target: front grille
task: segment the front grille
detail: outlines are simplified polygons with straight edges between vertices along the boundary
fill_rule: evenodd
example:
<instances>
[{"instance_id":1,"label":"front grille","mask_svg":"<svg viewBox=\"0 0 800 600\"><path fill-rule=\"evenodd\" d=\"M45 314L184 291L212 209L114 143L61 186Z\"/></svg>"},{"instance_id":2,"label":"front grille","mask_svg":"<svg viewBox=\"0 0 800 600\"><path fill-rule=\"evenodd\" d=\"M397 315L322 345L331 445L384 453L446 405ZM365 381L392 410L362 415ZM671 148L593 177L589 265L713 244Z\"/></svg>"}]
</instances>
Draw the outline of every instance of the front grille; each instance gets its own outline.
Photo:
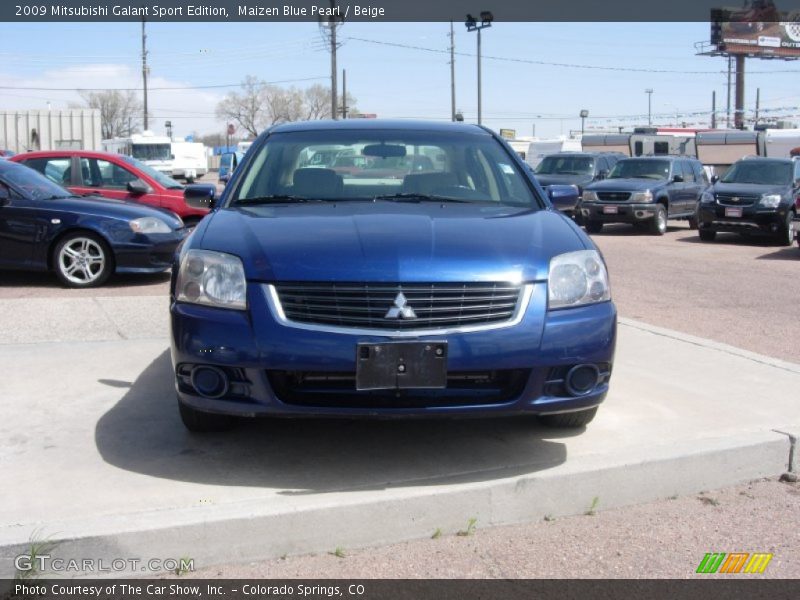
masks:
<instances>
[{"instance_id":1,"label":"front grille","mask_svg":"<svg viewBox=\"0 0 800 600\"><path fill-rule=\"evenodd\" d=\"M598 199L603 202L611 202L628 201L631 194L628 192L597 192Z\"/></svg>"},{"instance_id":2,"label":"front grille","mask_svg":"<svg viewBox=\"0 0 800 600\"><path fill-rule=\"evenodd\" d=\"M318 407L391 409L491 405L511 402L522 393L530 374L530 370L522 369L455 372L448 373L447 384L445 389L356 390L355 372L318 372L269 370L267 374L270 384L279 400L285 404Z\"/></svg>"},{"instance_id":3,"label":"front grille","mask_svg":"<svg viewBox=\"0 0 800 600\"><path fill-rule=\"evenodd\" d=\"M733 206L737 207L742 206L752 206L760 200L760 196L746 195L741 195L729 193L717 193L716 196L718 203L724 206ZM733 198L739 198L734 202Z\"/></svg>"},{"instance_id":4,"label":"front grille","mask_svg":"<svg viewBox=\"0 0 800 600\"><path fill-rule=\"evenodd\" d=\"M360 283L283 283L274 285L286 319L299 323L382 330L409 330L473 326L504 322L512 318L520 301L522 286L506 283L424 283L404 284ZM405 300L404 305L400 293Z\"/></svg>"}]
</instances>

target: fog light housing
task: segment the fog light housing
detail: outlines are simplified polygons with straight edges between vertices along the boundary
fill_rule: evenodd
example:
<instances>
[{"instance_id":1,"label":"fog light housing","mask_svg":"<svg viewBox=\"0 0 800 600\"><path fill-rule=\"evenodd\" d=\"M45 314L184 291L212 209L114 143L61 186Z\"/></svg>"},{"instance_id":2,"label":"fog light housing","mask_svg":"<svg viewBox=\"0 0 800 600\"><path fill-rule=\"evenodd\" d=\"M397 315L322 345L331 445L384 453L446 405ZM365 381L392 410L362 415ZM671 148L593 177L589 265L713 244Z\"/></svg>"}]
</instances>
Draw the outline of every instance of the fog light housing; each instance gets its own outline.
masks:
<instances>
[{"instance_id":1,"label":"fog light housing","mask_svg":"<svg viewBox=\"0 0 800 600\"><path fill-rule=\"evenodd\" d=\"M569 370L565 378L565 386L568 392L574 396L582 396L591 392L598 385L600 378L599 370L596 365L588 364L581 364L573 367Z\"/></svg>"},{"instance_id":2,"label":"fog light housing","mask_svg":"<svg viewBox=\"0 0 800 600\"><path fill-rule=\"evenodd\" d=\"M192 386L197 392L201 396L211 399L217 399L227 394L229 387L229 379L225 372L216 367L210 366L197 366L192 371L190 381Z\"/></svg>"}]
</instances>

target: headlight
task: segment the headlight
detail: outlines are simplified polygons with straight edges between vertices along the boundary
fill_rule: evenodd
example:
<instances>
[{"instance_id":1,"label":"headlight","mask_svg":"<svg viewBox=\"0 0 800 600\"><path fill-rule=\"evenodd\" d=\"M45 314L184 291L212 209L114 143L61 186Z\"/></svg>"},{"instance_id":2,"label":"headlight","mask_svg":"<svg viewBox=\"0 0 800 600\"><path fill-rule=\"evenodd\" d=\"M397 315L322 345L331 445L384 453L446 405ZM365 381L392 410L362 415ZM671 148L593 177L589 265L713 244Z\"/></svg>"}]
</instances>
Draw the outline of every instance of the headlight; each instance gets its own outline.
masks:
<instances>
[{"instance_id":1,"label":"headlight","mask_svg":"<svg viewBox=\"0 0 800 600\"><path fill-rule=\"evenodd\" d=\"M632 194L631 198L631 202L648 203L653 201L653 195L650 190L646 190L642 192L636 192Z\"/></svg>"},{"instance_id":2,"label":"headlight","mask_svg":"<svg viewBox=\"0 0 800 600\"><path fill-rule=\"evenodd\" d=\"M170 227L163 221L154 217L143 217L129 222L129 225L132 231L136 233L148 234L155 233L170 233L171 231Z\"/></svg>"},{"instance_id":3,"label":"headlight","mask_svg":"<svg viewBox=\"0 0 800 600\"><path fill-rule=\"evenodd\" d=\"M715 198L713 194L708 192L704 192L701 196L701 203L704 204L712 204L715 202Z\"/></svg>"},{"instance_id":4,"label":"headlight","mask_svg":"<svg viewBox=\"0 0 800 600\"><path fill-rule=\"evenodd\" d=\"M583 201L587 201L594 202L598 201L598 197L596 193L596 192L588 190L584 190L582 198Z\"/></svg>"},{"instance_id":5,"label":"headlight","mask_svg":"<svg viewBox=\"0 0 800 600\"><path fill-rule=\"evenodd\" d=\"M768 208L777 208L781 201L782 197L778 194L762 194L759 204L763 207Z\"/></svg>"},{"instance_id":6,"label":"headlight","mask_svg":"<svg viewBox=\"0 0 800 600\"><path fill-rule=\"evenodd\" d=\"M187 251L182 257L176 284L177 301L242 310L246 310L246 281L241 260L236 256L219 252L193 249Z\"/></svg>"},{"instance_id":7,"label":"headlight","mask_svg":"<svg viewBox=\"0 0 800 600\"><path fill-rule=\"evenodd\" d=\"M552 309L585 305L610 300L610 292L606 268L598 252L594 250L585 250L561 254L551 259L549 268L548 281L548 294L549 308Z\"/></svg>"}]
</instances>

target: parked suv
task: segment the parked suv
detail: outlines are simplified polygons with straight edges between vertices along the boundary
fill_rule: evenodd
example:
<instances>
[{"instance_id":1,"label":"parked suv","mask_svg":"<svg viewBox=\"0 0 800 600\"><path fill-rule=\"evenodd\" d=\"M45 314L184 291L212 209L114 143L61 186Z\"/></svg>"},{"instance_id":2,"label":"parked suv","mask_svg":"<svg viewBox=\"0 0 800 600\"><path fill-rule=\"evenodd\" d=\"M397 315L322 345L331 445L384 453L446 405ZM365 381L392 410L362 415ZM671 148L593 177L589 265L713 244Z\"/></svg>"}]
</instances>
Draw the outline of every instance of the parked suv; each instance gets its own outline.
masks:
<instances>
[{"instance_id":1,"label":"parked suv","mask_svg":"<svg viewBox=\"0 0 800 600\"><path fill-rule=\"evenodd\" d=\"M783 159L748 157L733 164L721 179L714 178L714 184L703 197L699 210L699 237L705 241L714 241L717 231L729 231L743 233L766 233L779 245L791 245L794 238L793 220L796 213L795 203L800 195L800 158Z\"/></svg>"},{"instance_id":2,"label":"parked suv","mask_svg":"<svg viewBox=\"0 0 800 600\"><path fill-rule=\"evenodd\" d=\"M578 188L579 202L573 209L564 211L570 214L578 215L581 195L585 186L605 178L620 159L624 158L624 154L613 152L580 152L561 152L545 156L534 170L536 179L545 190L551 185L556 184L574 185Z\"/></svg>"},{"instance_id":3,"label":"parked suv","mask_svg":"<svg viewBox=\"0 0 800 600\"><path fill-rule=\"evenodd\" d=\"M697 209L701 195L708 186L709 182L701 163L696 159L680 156L648 157L627 158L619 161L605 180L593 183L584 189L581 207L581 213L588 233L599 233L605 223L629 223L648 228L654 235L663 235L666 231L668 219L687 219L693 229L697 226Z\"/></svg>"}]
</instances>

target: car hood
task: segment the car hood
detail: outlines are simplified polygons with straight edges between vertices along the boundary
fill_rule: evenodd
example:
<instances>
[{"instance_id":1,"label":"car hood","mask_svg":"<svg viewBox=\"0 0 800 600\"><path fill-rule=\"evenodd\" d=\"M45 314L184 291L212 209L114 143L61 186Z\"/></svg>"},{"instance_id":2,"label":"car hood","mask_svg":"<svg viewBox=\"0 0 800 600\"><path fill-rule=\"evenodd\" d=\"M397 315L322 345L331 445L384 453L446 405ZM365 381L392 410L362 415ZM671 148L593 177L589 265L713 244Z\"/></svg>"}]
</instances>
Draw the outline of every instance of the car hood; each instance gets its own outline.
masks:
<instances>
[{"instance_id":1,"label":"car hood","mask_svg":"<svg viewBox=\"0 0 800 600\"><path fill-rule=\"evenodd\" d=\"M665 185L666 181L662 179L658 180L654 179L614 178L616 179L608 179L594 183L587 187L586 190L599 191L643 191L649 189L653 189Z\"/></svg>"},{"instance_id":2,"label":"car hood","mask_svg":"<svg viewBox=\"0 0 800 600\"><path fill-rule=\"evenodd\" d=\"M146 206L139 203L96 196L73 196L65 198L54 200L50 208L109 218L116 218L128 221L133 219L145 217L155 217L165 221L173 230L182 227L182 221L171 211L155 207Z\"/></svg>"},{"instance_id":3,"label":"car hood","mask_svg":"<svg viewBox=\"0 0 800 600\"><path fill-rule=\"evenodd\" d=\"M741 183L728 183L718 182L712 186L713 193L740 194L744 196L755 196L763 194L779 194L785 197L789 192L789 187L780 185L749 184Z\"/></svg>"},{"instance_id":4,"label":"car hood","mask_svg":"<svg viewBox=\"0 0 800 600\"><path fill-rule=\"evenodd\" d=\"M592 246L572 223L555 211L545 210L531 211L499 206L452 204L379 202L375 203L351 202L221 209L213 214L201 231L202 238L191 246L234 254L242 258L248 279L264 281L365 281L382 282L534 281L546 279L551 256Z\"/></svg>"},{"instance_id":5,"label":"car hood","mask_svg":"<svg viewBox=\"0 0 800 600\"><path fill-rule=\"evenodd\" d=\"M535 177L541 186L558 185L576 185L583 186L587 185L593 181L593 177L590 175L562 175L555 174L551 175L535 175Z\"/></svg>"}]
</instances>

